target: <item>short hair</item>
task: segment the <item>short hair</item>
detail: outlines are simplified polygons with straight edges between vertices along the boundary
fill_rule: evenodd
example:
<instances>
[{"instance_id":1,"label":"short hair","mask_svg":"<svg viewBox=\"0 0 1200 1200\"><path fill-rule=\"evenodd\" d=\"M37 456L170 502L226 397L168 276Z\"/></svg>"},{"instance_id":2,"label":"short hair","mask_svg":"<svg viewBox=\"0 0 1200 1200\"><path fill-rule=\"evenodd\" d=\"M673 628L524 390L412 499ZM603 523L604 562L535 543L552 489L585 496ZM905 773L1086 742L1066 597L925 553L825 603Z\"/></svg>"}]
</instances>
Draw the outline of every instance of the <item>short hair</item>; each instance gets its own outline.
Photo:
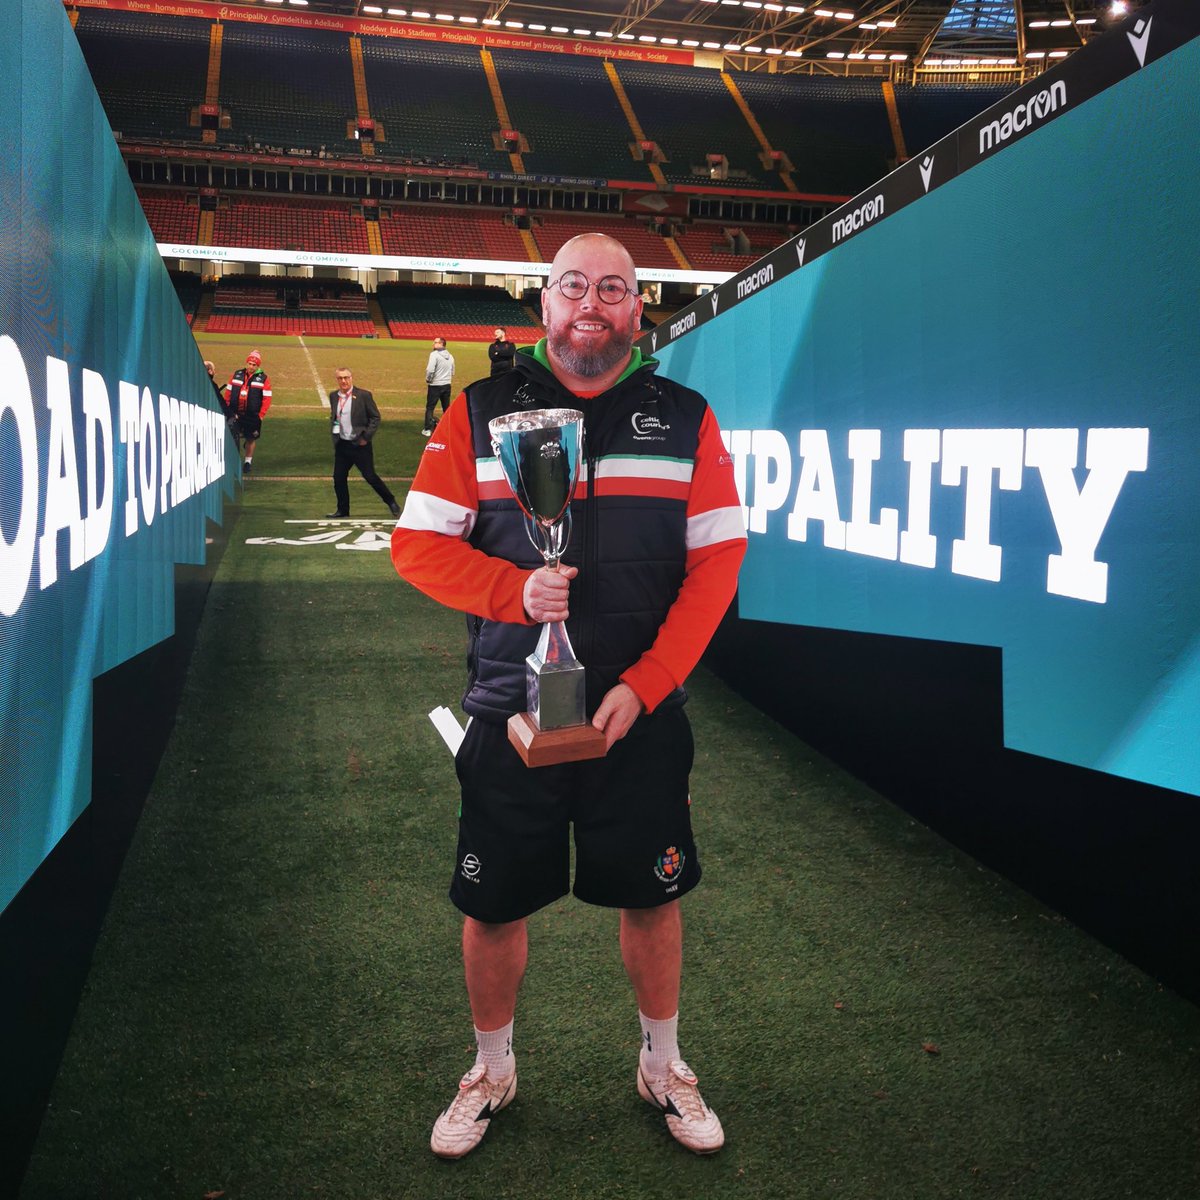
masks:
<instances>
[{"instance_id":1,"label":"short hair","mask_svg":"<svg viewBox=\"0 0 1200 1200\"><path fill-rule=\"evenodd\" d=\"M215 364L210 360L204 360L204 366L210 373L215 371Z\"/></svg>"},{"instance_id":2,"label":"short hair","mask_svg":"<svg viewBox=\"0 0 1200 1200\"><path fill-rule=\"evenodd\" d=\"M344 372L348 374L352 374L352 369L346 366L339 366L335 368L335 375L340 374Z\"/></svg>"},{"instance_id":3,"label":"short hair","mask_svg":"<svg viewBox=\"0 0 1200 1200\"><path fill-rule=\"evenodd\" d=\"M446 338L440 335L435 335L434 342L441 342L444 347L447 343Z\"/></svg>"}]
</instances>

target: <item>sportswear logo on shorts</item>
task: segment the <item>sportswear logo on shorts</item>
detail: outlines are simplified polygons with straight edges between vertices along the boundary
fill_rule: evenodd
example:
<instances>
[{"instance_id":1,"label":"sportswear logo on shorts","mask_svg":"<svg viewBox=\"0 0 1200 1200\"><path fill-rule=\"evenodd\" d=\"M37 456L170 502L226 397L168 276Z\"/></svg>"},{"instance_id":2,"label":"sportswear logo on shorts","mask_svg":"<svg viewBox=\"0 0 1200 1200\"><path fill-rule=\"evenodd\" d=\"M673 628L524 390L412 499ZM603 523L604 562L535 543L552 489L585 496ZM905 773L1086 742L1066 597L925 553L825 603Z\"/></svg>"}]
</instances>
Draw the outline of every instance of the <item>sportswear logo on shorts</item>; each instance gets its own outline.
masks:
<instances>
[{"instance_id":1,"label":"sportswear logo on shorts","mask_svg":"<svg viewBox=\"0 0 1200 1200\"><path fill-rule=\"evenodd\" d=\"M473 854L469 853L463 859L461 865L461 872L464 877L471 880L475 880L479 874L481 869L481 864L479 859Z\"/></svg>"},{"instance_id":2,"label":"sportswear logo on shorts","mask_svg":"<svg viewBox=\"0 0 1200 1200\"><path fill-rule=\"evenodd\" d=\"M659 856L654 868L655 875L663 884L672 884L677 882L685 863L685 857L679 849L672 846Z\"/></svg>"}]
</instances>

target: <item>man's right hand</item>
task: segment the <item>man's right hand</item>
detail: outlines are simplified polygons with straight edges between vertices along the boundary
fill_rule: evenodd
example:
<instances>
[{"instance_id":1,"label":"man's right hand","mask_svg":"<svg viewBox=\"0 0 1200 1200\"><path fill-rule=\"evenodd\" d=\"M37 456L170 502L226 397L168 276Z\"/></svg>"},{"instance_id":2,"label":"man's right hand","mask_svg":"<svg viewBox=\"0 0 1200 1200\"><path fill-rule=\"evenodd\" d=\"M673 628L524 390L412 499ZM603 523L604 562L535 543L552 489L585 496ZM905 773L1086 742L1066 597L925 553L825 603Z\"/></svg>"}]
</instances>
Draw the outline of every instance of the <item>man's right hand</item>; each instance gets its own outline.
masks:
<instances>
[{"instance_id":1,"label":"man's right hand","mask_svg":"<svg viewBox=\"0 0 1200 1200\"><path fill-rule=\"evenodd\" d=\"M534 571L527 577L523 591L523 602L526 613L534 624L566 620L569 614L569 583L578 573L578 568L560 565L558 569L553 571L544 567Z\"/></svg>"}]
</instances>

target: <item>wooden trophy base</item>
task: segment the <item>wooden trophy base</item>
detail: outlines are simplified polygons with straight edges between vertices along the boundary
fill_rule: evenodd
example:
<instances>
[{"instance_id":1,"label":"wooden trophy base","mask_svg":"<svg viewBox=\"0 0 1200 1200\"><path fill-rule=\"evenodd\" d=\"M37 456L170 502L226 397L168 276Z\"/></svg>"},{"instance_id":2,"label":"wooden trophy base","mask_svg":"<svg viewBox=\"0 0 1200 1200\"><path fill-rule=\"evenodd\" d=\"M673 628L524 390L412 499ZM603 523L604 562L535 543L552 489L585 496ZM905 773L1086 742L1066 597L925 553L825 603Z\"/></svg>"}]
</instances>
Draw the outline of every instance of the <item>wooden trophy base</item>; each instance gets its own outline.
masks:
<instances>
[{"instance_id":1,"label":"wooden trophy base","mask_svg":"<svg viewBox=\"0 0 1200 1200\"><path fill-rule=\"evenodd\" d=\"M539 730L532 720L528 712L515 714L508 722L508 737L527 767L537 767L604 757L606 751L606 735L589 724L548 730Z\"/></svg>"}]
</instances>

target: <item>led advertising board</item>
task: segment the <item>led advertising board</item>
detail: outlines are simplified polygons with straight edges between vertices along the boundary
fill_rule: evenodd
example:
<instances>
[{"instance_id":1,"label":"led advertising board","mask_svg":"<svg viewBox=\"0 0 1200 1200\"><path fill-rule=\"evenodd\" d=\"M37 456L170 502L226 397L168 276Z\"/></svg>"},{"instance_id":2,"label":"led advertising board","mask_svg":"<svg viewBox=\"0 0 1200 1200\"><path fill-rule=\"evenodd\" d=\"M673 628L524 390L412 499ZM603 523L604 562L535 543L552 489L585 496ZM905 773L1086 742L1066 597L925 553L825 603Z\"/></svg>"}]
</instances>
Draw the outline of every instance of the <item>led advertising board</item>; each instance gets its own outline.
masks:
<instances>
[{"instance_id":1,"label":"led advertising board","mask_svg":"<svg viewBox=\"0 0 1200 1200\"><path fill-rule=\"evenodd\" d=\"M639 344L663 359L663 372L704 392L716 408L739 479L751 541L738 599L741 618L1002 647L1006 746L1171 789L1200 794L1200 335L1200 232L1192 215L1200 182L1200 136L1192 103L1200 84L1200 15L1193 4L1160 0L1004 101L688 309Z\"/></svg>"},{"instance_id":2,"label":"led advertising board","mask_svg":"<svg viewBox=\"0 0 1200 1200\"><path fill-rule=\"evenodd\" d=\"M0 453L0 909L8 903L89 802L93 679L174 632L174 564L204 562L206 519L219 519L225 494L232 494L226 434L212 387L124 167L65 12L54 0L7 5L5 35L0 40Z\"/></svg>"}]
</instances>

